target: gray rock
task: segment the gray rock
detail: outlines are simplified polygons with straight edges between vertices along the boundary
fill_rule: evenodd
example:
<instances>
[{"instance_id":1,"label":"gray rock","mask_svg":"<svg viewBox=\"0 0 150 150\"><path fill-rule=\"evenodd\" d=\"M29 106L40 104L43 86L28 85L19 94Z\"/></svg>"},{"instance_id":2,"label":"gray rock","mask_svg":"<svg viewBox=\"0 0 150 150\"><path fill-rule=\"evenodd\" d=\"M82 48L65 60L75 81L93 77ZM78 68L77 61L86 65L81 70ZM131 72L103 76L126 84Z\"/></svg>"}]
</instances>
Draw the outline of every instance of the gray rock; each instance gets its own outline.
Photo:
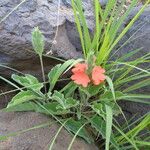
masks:
<instances>
[{"instance_id":1,"label":"gray rock","mask_svg":"<svg viewBox=\"0 0 150 150\"><path fill-rule=\"evenodd\" d=\"M73 6L71 4L71 0L62 0L62 2L63 2L65 6L69 7Z\"/></svg>"},{"instance_id":2,"label":"gray rock","mask_svg":"<svg viewBox=\"0 0 150 150\"><path fill-rule=\"evenodd\" d=\"M45 47L47 53L51 48L52 43L55 35L56 29L57 26L61 26L60 27L64 25L63 34L65 29L66 31L65 24L66 20L69 20L70 22L74 22L74 19L72 9L69 9L63 5L60 5L60 9L59 20L58 22L58 2L54 1L50 3L46 0L40 1L42 0L28 0L23 4L15 11L3 22L0 25L0 33L1 31L0 38L0 46L1 52L2 52L13 57L13 56L17 58L22 59L32 58L33 54L28 51L32 51L31 40L31 33L34 27L39 26L40 30L41 29L45 36L46 45ZM9 1L1 3L0 12L0 17L3 17L11 10L21 1L17 0L13 2L8 0ZM74 57L79 57L79 53L75 51L75 47L73 47L70 43L70 48L69 46L66 50L66 47L61 47L61 50L64 50L62 54L61 52L58 57L62 57L66 59ZM91 6L92 3L88 0L89 1L84 2L84 7L86 7L86 9L85 14L90 16L93 14L90 14L92 9ZM58 52L57 47L56 49L52 49L52 50L54 54ZM89 18L89 23L88 21L89 27L91 24L91 18ZM68 53L68 51L74 53L74 55ZM58 45L60 41L57 41ZM58 31L61 32L61 30ZM58 46L60 49L59 45Z\"/></svg>"},{"instance_id":3,"label":"gray rock","mask_svg":"<svg viewBox=\"0 0 150 150\"><path fill-rule=\"evenodd\" d=\"M101 5L101 6L105 6L107 4L108 0L99 0Z\"/></svg>"},{"instance_id":4,"label":"gray rock","mask_svg":"<svg viewBox=\"0 0 150 150\"><path fill-rule=\"evenodd\" d=\"M0 110L3 108L5 108L10 100L11 100L15 93L10 93L7 91L10 91L14 89L9 85L1 81L0 82ZM3 94L6 92L8 92L8 94Z\"/></svg>"},{"instance_id":5,"label":"gray rock","mask_svg":"<svg viewBox=\"0 0 150 150\"><path fill-rule=\"evenodd\" d=\"M67 37L66 20L69 20L70 22L74 22L74 19L72 10L61 3L60 7L59 20L58 17L58 2L56 1L50 2L46 0L40 1L42 0L28 0L24 3L16 10L5 20L0 24L0 63L4 63L25 73L33 73L37 75L40 74L40 68L38 60L33 51L31 41L31 33L34 27L39 26L43 33L45 37L45 54L51 50L54 56L64 58L64 59L75 58L81 57L81 53L76 50L76 49ZM0 1L0 18L2 18L12 10L16 6L22 1L20 0L16 0L12 2L11 0L5 1ZM46 59L45 66L49 69L58 62L54 60L50 60ZM7 71L1 74L8 75ZM90 7L87 1L86 7ZM57 25L59 29L56 35ZM55 36L57 42L53 42Z\"/></svg>"},{"instance_id":6,"label":"gray rock","mask_svg":"<svg viewBox=\"0 0 150 150\"><path fill-rule=\"evenodd\" d=\"M119 56L128 53L133 50L135 50L141 48L140 52L133 56L132 59L132 60L140 57L150 52L150 6L147 8L146 8L142 15L139 18L129 30L125 36L123 38L118 46L118 47L125 43L128 39L128 43L124 46L123 47L119 52ZM138 7L134 9L129 16L125 24L126 25L128 24L130 20L134 17L137 12L139 11L140 7Z\"/></svg>"},{"instance_id":7,"label":"gray rock","mask_svg":"<svg viewBox=\"0 0 150 150\"><path fill-rule=\"evenodd\" d=\"M71 7L71 0L62 0L62 2L63 2L65 6L70 7ZM99 0L99 1L101 5L101 6L105 6L107 4L108 0Z\"/></svg>"},{"instance_id":8,"label":"gray rock","mask_svg":"<svg viewBox=\"0 0 150 150\"><path fill-rule=\"evenodd\" d=\"M13 137L9 137L8 139L4 141L0 141L0 149L3 150L47 150L49 149L49 145L52 141L59 128L58 124L56 124L53 120L48 117L47 116L36 113L8 113L0 112L0 135L5 135L11 133L20 131L41 125L50 123L50 125L32 130L29 131L18 135ZM54 150L66 150L68 147L72 139L72 136L64 129L62 129L57 138L54 144L53 149ZM77 138L74 142L72 148L72 150L97 150L97 147L91 144L92 145L87 144L82 140Z\"/></svg>"}]
</instances>

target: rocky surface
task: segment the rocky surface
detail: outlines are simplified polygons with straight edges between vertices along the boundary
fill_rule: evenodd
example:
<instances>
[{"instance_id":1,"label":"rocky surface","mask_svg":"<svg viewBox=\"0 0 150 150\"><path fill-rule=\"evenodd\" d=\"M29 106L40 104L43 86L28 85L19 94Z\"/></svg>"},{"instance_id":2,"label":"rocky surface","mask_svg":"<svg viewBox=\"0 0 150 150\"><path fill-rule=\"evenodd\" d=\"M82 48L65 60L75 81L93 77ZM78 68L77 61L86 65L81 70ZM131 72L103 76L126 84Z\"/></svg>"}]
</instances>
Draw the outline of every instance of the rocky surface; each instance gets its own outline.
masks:
<instances>
[{"instance_id":1,"label":"rocky surface","mask_svg":"<svg viewBox=\"0 0 150 150\"><path fill-rule=\"evenodd\" d=\"M142 14L134 24L129 30L126 35L125 35L120 43L120 45L118 45L118 47L125 43L128 40L127 44L121 48L122 49L118 52L121 56L125 54L130 52L132 50L141 49L137 54L133 55L132 60L133 60L142 56L150 52L150 6L145 9L145 10ZM129 22L135 15L140 10L141 6L137 7L131 12L131 13L127 19L125 26L129 23Z\"/></svg>"},{"instance_id":2,"label":"rocky surface","mask_svg":"<svg viewBox=\"0 0 150 150\"><path fill-rule=\"evenodd\" d=\"M71 0L62 0L62 2L66 5L64 6L71 7ZM101 5L101 6L105 6L107 4L108 0L99 0L99 1Z\"/></svg>"},{"instance_id":3,"label":"rocky surface","mask_svg":"<svg viewBox=\"0 0 150 150\"><path fill-rule=\"evenodd\" d=\"M0 141L0 150L47 150L49 149L49 145L53 139L58 130L59 127L53 120L46 116L36 113L5 113L0 112L0 135L5 135L11 133L25 130L34 127L41 125L48 124L47 126L28 131L28 132L23 133L14 137L10 137L6 140L4 141ZM57 138L54 144L53 149L54 150L66 150L68 147L72 139L72 136L64 129L62 129ZM84 144L86 143L80 139L76 139L73 144L72 149L73 150L97 150L97 148L93 145Z\"/></svg>"},{"instance_id":4,"label":"rocky surface","mask_svg":"<svg viewBox=\"0 0 150 150\"><path fill-rule=\"evenodd\" d=\"M14 89L9 85L1 81L0 82L0 110L5 107L6 107L8 103L14 95L16 93L11 93L5 94L5 93L10 91Z\"/></svg>"},{"instance_id":5,"label":"rocky surface","mask_svg":"<svg viewBox=\"0 0 150 150\"><path fill-rule=\"evenodd\" d=\"M31 41L31 33L34 27L39 26L43 33L45 37L45 53L52 51L54 56L61 57L65 59L81 57L81 53L77 51L79 50L72 43L73 40L68 37L68 34L71 34L74 40L73 30L72 32L67 28L75 27L73 13L71 8L68 8L67 4L61 1L59 6L58 1L44 0L27 0L4 20L0 21L0 63L4 63L8 65L21 71L30 73L39 74L40 67L39 66L38 61L33 52ZM0 0L0 18L3 18L19 4L20 4L21 0L17 0L13 1L9 0ZM84 0L83 4L85 8L85 13L88 17L88 23L91 28L94 26L93 22L91 21L93 17L92 13L92 4L90 0ZM56 64L55 60L50 60L50 59L46 61L45 66L50 67ZM56 35L57 27L57 25L59 29ZM6 76L8 72L3 72ZM59 18L58 15L58 6L59 8Z\"/></svg>"}]
</instances>

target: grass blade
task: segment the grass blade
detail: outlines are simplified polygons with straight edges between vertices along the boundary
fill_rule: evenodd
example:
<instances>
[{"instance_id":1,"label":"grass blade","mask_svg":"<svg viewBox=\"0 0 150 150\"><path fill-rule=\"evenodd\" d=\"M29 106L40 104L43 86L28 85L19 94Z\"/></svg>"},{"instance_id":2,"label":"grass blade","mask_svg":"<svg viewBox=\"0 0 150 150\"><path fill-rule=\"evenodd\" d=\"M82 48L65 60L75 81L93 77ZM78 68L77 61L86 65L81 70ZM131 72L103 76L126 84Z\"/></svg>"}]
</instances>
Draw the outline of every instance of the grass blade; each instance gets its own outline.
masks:
<instances>
[{"instance_id":1,"label":"grass blade","mask_svg":"<svg viewBox=\"0 0 150 150\"><path fill-rule=\"evenodd\" d=\"M110 106L106 105L105 104L106 112L106 139L105 146L105 150L109 150L109 146L110 140L112 129L112 125L113 115L112 108Z\"/></svg>"}]
</instances>

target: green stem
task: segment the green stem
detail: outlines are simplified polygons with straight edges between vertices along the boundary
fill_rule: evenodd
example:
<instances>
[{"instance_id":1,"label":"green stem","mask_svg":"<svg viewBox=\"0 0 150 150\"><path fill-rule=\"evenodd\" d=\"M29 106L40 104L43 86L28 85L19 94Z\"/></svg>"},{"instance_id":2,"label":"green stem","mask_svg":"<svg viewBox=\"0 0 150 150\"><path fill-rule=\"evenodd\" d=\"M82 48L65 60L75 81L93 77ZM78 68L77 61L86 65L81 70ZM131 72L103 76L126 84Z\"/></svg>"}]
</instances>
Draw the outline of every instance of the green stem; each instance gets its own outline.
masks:
<instances>
[{"instance_id":1,"label":"green stem","mask_svg":"<svg viewBox=\"0 0 150 150\"><path fill-rule=\"evenodd\" d=\"M40 56L40 62L41 66L42 76L44 84L44 88L46 96L46 101L47 99L47 93L46 82L44 70L43 61L42 56Z\"/></svg>"}]
</instances>

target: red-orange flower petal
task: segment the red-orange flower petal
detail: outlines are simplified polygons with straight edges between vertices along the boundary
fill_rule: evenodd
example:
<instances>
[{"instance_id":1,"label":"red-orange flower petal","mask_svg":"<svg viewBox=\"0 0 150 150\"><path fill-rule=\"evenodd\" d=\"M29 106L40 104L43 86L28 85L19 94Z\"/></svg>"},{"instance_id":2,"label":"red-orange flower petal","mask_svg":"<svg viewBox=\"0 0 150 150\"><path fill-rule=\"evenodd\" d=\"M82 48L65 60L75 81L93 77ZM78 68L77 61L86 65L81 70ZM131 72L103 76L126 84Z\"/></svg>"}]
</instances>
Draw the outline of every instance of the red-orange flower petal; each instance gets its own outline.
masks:
<instances>
[{"instance_id":1,"label":"red-orange flower petal","mask_svg":"<svg viewBox=\"0 0 150 150\"><path fill-rule=\"evenodd\" d=\"M103 70L103 68L99 66L95 66L92 71L92 80L94 85L98 85L103 82L106 78L105 74L104 76L105 70L104 68Z\"/></svg>"},{"instance_id":2,"label":"red-orange flower petal","mask_svg":"<svg viewBox=\"0 0 150 150\"><path fill-rule=\"evenodd\" d=\"M87 87L89 82L90 82L90 80L88 76L89 75L87 75L83 72L78 72L74 74L71 76L71 78L76 84L81 85L84 87Z\"/></svg>"},{"instance_id":3,"label":"red-orange flower petal","mask_svg":"<svg viewBox=\"0 0 150 150\"><path fill-rule=\"evenodd\" d=\"M87 68L87 64L83 63L80 63L76 64L74 68L72 70L73 73L81 72L85 72Z\"/></svg>"}]
</instances>

